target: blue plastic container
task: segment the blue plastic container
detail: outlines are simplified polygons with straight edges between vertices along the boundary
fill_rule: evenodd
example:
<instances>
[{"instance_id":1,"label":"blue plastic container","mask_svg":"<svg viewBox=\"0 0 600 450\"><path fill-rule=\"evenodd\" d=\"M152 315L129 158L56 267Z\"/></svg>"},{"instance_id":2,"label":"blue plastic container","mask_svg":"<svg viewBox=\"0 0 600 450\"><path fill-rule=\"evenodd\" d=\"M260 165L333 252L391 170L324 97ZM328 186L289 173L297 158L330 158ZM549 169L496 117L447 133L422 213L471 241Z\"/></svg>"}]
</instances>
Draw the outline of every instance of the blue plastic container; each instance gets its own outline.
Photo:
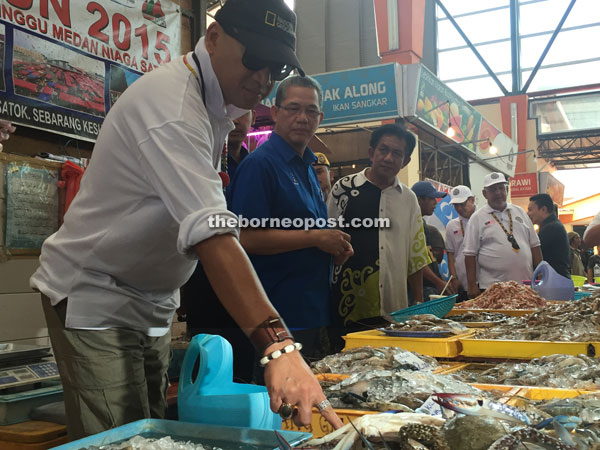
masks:
<instances>
[{"instance_id":1,"label":"blue plastic container","mask_svg":"<svg viewBox=\"0 0 600 450\"><path fill-rule=\"evenodd\" d=\"M395 321L400 322L407 320L413 315L426 314L432 314L440 318L442 318L450 312L454 306L457 298L457 294L429 301L403 309L394 312L389 314Z\"/></svg>"},{"instance_id":2,"label":"blue plastic container","mask_svg":"<svg viewBox=\"0 0 600 450\"><path fill-rule=\"evenodd\" d=\"M145 419L134 422L84 438L56 447L52 450L78 450L94 446L98 447L103 445L116 444L126 441L137 435L149 438L159 438L168 436L177 441L189 441L206 444L226 450L278 450L278 442L274 432L269 430L258 430L245 428L216 426L157 419ZM310 439L311 433L283 430L279 432L293 447Z\"/></svg>"},{"instance_id":3,"label":"blue plastic container","mask_svg":"<svg viewBox=\"0 0 600 450\"><path fill-rule=\"evenodd\" d=\"M232 349L230 343L220 336L200 334L195 336L191 341L184 358L178 385L178 416L180 420L189 422L260 429L281 429L281 417L270 410L270 402L265 386L233 383L233 364ZM193 370L199 358L199 367L196 379L192 380Z\"/></svg>"},{"instance_id":4,"label":"blue plastic container","mask_svg":"<svg viewBox=\"0 0 600 450\"><path fill-rule=\"evenodd\" d=\"M535 270L532 276L532 288L542 297L547 300L574 300L574 293L575 293L573 280L571 278L567 278L557 273L546 261L542 261Z\"/></svg>"}]
</instances>

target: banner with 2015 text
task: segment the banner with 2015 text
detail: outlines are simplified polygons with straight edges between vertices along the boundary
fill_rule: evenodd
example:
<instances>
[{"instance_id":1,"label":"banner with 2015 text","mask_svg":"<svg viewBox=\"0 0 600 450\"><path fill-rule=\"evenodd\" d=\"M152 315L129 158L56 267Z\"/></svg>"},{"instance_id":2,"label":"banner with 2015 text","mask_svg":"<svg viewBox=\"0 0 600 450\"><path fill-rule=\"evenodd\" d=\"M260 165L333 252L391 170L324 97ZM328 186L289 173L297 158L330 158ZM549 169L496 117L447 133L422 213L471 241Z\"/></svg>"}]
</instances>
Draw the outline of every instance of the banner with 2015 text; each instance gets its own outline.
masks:
<instances>
[{"instance_id":1,"label":"banner with 2015 text","mask_svg":"<svg viewBox=\"0 0 600 450\"><path fill-rule=\"evenodd\" d=\"M1 0L0 5L0 118L19 124L91 141L95 140L103 120L110 108L128 86L143 74L180 55L181 25L179 5L169 0Z\"/></svg>"}]
</instances>

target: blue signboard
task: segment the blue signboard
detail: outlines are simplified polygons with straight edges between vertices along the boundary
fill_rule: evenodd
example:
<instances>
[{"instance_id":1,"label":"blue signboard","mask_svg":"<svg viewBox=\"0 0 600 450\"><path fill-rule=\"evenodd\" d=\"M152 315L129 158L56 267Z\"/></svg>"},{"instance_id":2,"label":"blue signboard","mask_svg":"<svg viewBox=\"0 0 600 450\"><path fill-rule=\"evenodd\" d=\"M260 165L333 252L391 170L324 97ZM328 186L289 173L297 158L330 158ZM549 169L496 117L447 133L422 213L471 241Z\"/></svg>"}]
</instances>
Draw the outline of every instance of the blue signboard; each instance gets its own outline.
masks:
<instances>
[{"instance_id":1,"label":"blue signboard","mask_svg":"<svg viewBox=\"0 0 600 450\"><path fill-rule=\"evenodd\" d=\"M321 126L328 126L346 123L372 121L398 117L399 113L398 106L398 90L396 84L396 63L387 64L316 75L313 76L321 85L323 89L323 106L324 118ZM277 85L271 95L262 102L269 107L274 104Z\"/></svg>"}]
</instances>

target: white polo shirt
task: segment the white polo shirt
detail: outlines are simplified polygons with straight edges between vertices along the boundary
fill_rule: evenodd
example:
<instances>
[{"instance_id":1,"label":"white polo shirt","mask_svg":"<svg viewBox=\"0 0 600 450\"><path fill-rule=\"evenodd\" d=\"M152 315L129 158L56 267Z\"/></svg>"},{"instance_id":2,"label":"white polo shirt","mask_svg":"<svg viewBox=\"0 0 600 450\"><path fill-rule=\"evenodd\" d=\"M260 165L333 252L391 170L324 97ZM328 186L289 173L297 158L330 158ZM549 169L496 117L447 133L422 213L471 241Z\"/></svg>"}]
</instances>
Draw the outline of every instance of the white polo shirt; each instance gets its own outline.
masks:
<instances>
[{"instance_id":1,"label":"white polo shirt","mask_svg":"<svg viewBox=\"0 0 600 450\"><path fill-rule=\"evenodd\" d=\"M518 282L531 279L533 270L531 248L540 247L540 242L531 221L523 209L513 204L508 204L504 211L497 211L487 205L477 211L471 216L466 231L463 252L464 256L477 256L479 288L486 289L494 282L514 280ZM493 211L508 232L510 229L508 211L512 212L513 234L520 248L518 253L514 251L511 244L507 239L506 234L491 214Z\"/></svg>"},{"instance_id":2,"label":"white polo shirt","mask_svg":"<svg viewBox=\"0 0 600 450\"><path fill-rule=\"evenodd\" d=\"M234 127L232 120L247 112L224 104L221 90L202 39L196 47L206 87L206 107L204 106L199 83L181 57L141 77L127 89L107 115L96 143L90 165L83 176L80 189L69 209L59 230L44 242L40 259L40 267L30 280L31 286L49 297L54 305L68 296L66 328L104 328L119 327L142 330L151 336L166 333L179 302L179 289L190 277L197 263L194 245L216 234L227 233L237 234L236 228L210 228L209 217L217 214L226 219L237 217L227 210L218 171L223 145L228 134ZM197 70L191 51L187 56L188 63Z\"/></svg>"},{"instance_id":3,"label":"white polo shirt","mask_svg":"<svg viewBox=\"0 0 600 450\"><path fill-rule=\"evenodd\" d=\"M463 251L464 249L464 236L463 231L466 232L469 219L460 216L448 222L446 229L446 251L453 253L454 258L456 274L463 288L466 290L468 285L467 281L465 264ZM462 230L461 227L461 221L462 223Z\"/></svg>"}]
</instances>

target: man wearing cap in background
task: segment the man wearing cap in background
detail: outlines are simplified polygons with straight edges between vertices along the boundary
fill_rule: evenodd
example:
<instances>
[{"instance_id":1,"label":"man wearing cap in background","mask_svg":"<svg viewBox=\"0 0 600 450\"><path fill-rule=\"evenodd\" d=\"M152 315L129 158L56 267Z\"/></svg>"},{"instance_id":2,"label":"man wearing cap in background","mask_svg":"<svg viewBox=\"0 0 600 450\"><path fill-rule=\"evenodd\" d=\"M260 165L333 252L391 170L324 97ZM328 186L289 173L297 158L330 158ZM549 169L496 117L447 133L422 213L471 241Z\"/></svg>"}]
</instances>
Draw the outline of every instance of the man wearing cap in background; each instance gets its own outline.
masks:
<instances>
[{"instance_id":1,"label":"man wearing cap in background","mask_svg":"<svg viewBox=\"0 0 600 450\"><path fill-rule=\"evenodd\" d=\"M493 172L485 176L483 184L483 195L488 203L472 215L467 226L464 244L465 263L467 274L467 291L470 298L474 298L495 282L513 280L519 282L531 279L533 269L543 260L538 237L529 218L523 209L515 205L507 203L508 183L503 173Z\"/></svg>"},{"instance_id":2,"label":"man wearing cap in background","mask_svg":"<svg viewBox=\"0 0 600 450\"><path fill-rule=\"evenodd\" d=\"M431 263L427 266L423 268L423 296L425 301L429 300L429 296L439 294L446 288L444 294L452 295L456 293L455 288L450 284L446 287L447 282L440 275L437 258L433 253L432 246L432 242L437 248L441 247L442 253L445 246L440 232L435 227L428 225L425 221L424 226L426 243L430 253ZM432 215L437 205L437 200L446 196L448 194L436 190L434 186L428 181L419 181L412 186L412 190L417 197L421 213L423 217Z\"/></svg>"},{"instance_id":3,"label":"man wearing cap in background","mask_svg":"<svg viewBox=\"0 0 600 450\"><path fill-rule=\"evenodd\" d=\"M458 301L467 300L467 279L464 254L463 253L465 232L470 218L475 211L475 199L469 187L462 185L454 187L451 191L451 202L459 216L449 221L446 227L446 248L448 256L448 261L449 271L452 277L451 283L455 289L459 294Z\"/></svg>"},{"instance_id":4,"label":"man wearing cap in background","mask_svg":"<svg viewBox=\"0 0 600 450\"><path fill-rule=\"evenodd\" d=\"M581 253L581 239L580 234L574 231L566 233L569 240L570 249L571 253L571 275L582 276L587 276L587 272L583 263Z\"/></svg>"},{"instance_id":5,"label":"man wearing cap in background","mask_svg":"<svg viewBox=\"0 0 600 450\"><path fill-rule=\"evenodd\" d=\"M352 252L349 235L339 230L327 228L327 210L315 172L312 166L317 159L308 146L322 119L322 90L317 81L310 77L291 76L285 79L278 86L271 116L276 125L269 139L252 152L239 166L228 194L233 212L247 219L264 219L266 225L261 228L243 228L239 239L251 260L270 299L302 344L307 357L319 359L325 356L324 337L331 320L330 307L330 284L332 256L344 261Z\"/></svg>"},{"instance_id":6,"label":"man wearing cap in background","mask_svg":"<svg viewBox=\"0 0 600 450\"><path fill-rule=\"evenodd\" d=\"M281 319L266 296L239 242L235 216L227 210L218 168L226 135L234 128L232 120L246 113L270 93L275 80L284 78L294 67L301 71L295 52L295 15L282 0L228 0L193 51L141 77L127 89L107 115L94 148L94 155L60 229L43 243L39 268L31 279L31 286L40 291L48 327L63 386L69 438L79 438L144 418L165 416L167 376L170 352L170 325L179 302L179 290L201 259L207 276L221 301L261 354L272 356L265 369L272 410L289 412L297 404L296 423L310 424L314 404L336 427L341 425L300 353ZM214 217L231 219L221 226L215 226ZM275 360L274 352L285 347L289 349Z\"/></svg>"},{"instance_id":7,"label":"man wearing cap in background","mask_svg":"<svg viewBox=\"0 0 600 450\"><path fill-rule=\"evenodd\" d=\"M558 219L554 212L554 204L551 197L545 193L530 196L527 214L533 223L539 225L538 237L540 241L543 258L556 272L565 277L570 279L571 275L570 269L571 263L571 259L570 248L566 230L562 224Z\"/></svg>"},{"instance_id":8,"label":"man wearing cap in background","mask_svg":"<svg viewBox=\"0 0 600 450\"><path fill-rule=\"evenodd\" d=\"M389 124L378 128L372 133L368 151L371 167L357 173L343 177L335 183L328 199L329 217L337 220L341 219L348 225L344 229L351 235L355 253L343 264L335 265L333 276L333 303L336 322L330 334L335 350L341 350L343 343L341 337L348 332L363 330L381 323L384 315L409 306L407 282L418 301L422 301L422 286L421 269L430 262L427 255L420 211L414 193L398 180L398 172L409 163L416 143L415 136L400 125ZM376 226L372 219L387 219L390 226Z\"/></svg>"},{"instance_id":9,"label":"man wearing cap in background","mask_svg":"<svg viewBox=\"0 0 600 450\"><path fill-rule=\"evenodd\" d=\"M313 165L320 185L323 193L323 198L326 202L331 190L331 181L330 164L325 154L319 152L315 152L316 160Z\"/></svg>"}]
</instances>

